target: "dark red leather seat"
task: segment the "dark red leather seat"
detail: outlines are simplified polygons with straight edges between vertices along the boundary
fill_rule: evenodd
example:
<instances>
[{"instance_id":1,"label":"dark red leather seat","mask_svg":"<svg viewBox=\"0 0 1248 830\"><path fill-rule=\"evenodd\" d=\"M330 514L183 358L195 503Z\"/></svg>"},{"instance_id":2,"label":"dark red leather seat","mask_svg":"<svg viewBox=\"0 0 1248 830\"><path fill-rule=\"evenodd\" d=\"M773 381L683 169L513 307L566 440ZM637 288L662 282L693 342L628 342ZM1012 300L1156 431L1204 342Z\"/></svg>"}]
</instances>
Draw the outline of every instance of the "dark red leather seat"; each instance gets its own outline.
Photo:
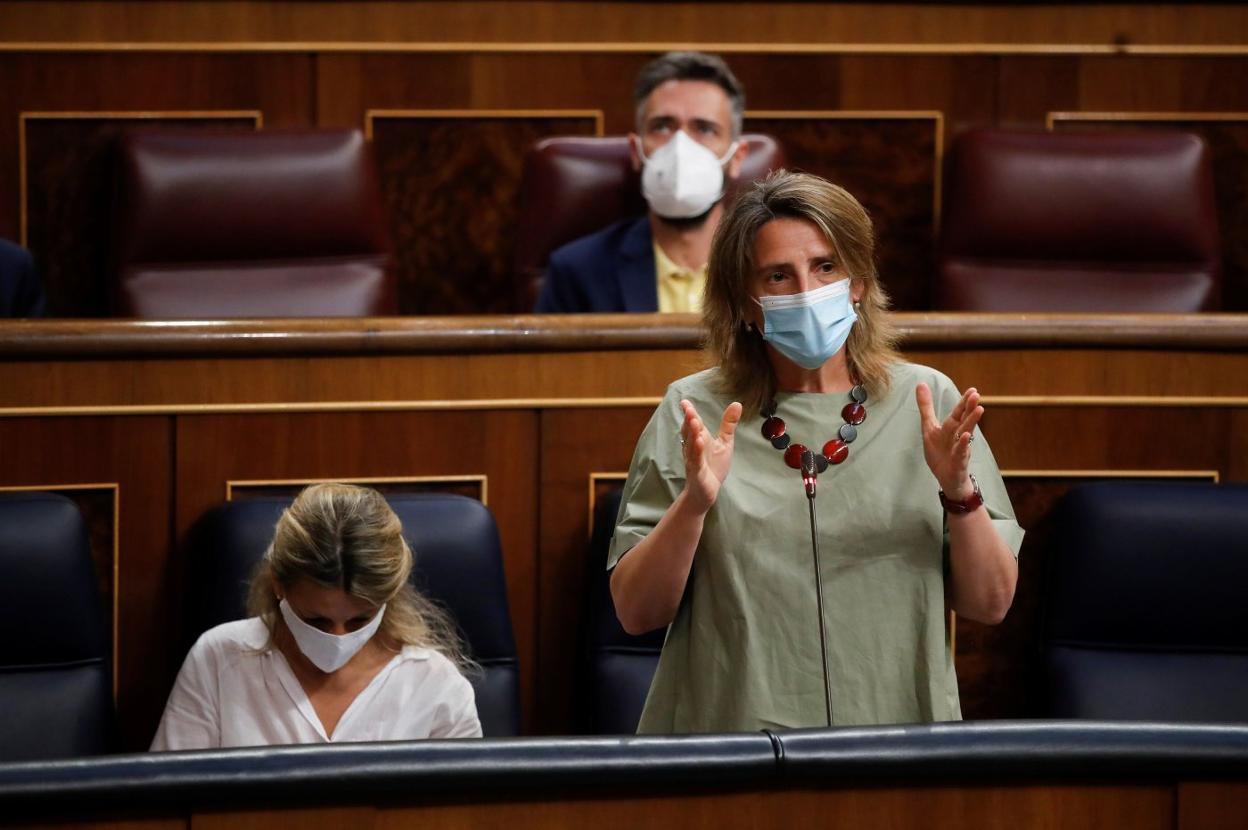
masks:
<instances>
[{"instance_id":1,"label":"dark red leather seat","mask_svg":"<svg viewBox=\"0 0 1248 830\"><path fill-rule=\"evenodd\" d=\"M951 150L947 172L935 291L936 308L961 311L1188 312L1220 307L1220 260L1210 152L1199 136L1183 133L1151 132L1131 133L1109 132L1059 133L976 128L958 137Z\"/></svg>"},{"instance_id":2,"label":"dark red leather seat","mask_svg":"<svg viewBox=\"0 0 1248 830\"><path fill-rule=\"evenodd\" d=\"M113 307L114 315L144 318L330 316L364 316L397 313L397 289L389 265L388 244L376 172L369 145L357 129L249 132L162 130L131 133L122 141Z\"/></svg>"},{"instance_id":3,"label":"dark red leather seat","mask_svg":"<svg viewBox=\"0 0 1248 830\"><path fill-rule=\"evenodd\" d=\"M519 198L517 241L513 262L517 283L517 307L533 308L550 254L560 246L624 218L643 214L648 209L640 191L640 175L631 168L627 136L599 137L552 137L535 144L525 156ZM770 135L744 134L749 150L736 185L752 182L785 164L782 148Z\"/></svg>"}]
</instances>

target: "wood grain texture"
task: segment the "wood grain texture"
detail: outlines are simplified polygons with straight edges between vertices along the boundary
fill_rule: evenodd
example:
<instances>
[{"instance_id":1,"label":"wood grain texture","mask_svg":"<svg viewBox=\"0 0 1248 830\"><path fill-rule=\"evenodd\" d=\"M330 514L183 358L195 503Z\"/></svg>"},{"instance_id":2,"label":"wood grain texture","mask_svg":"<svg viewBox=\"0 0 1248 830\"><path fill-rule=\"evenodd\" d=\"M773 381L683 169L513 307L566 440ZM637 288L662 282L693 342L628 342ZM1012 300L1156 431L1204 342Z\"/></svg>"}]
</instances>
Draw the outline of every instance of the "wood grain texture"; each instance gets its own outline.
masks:
<instances>
[{"instance_id":1,"label":"wood grain texture","mask_svg":"<svg viewBox=\"0 0 1248 830\"><path fill-rule=\"evenodd\" d=\"M265 127L313 126L312 61L306 54L246 54L226 55L206 53L158 54L105 53L83 54L31 53L0 53L0 120L9 127L0 131L0 209L0 237L19 239L19 194L18 117L22 112L156 112L222 110L257 110L263 113ZM106 210L90 214L90 222L107 225L110 214ZM6 12L0 14L8 30Z\"/></svg>"},{"instance_id":2,"label":"wood grain texture","mask_svg":"<svg viewBox=\"0 0 1248 830\"><path fill-rule=\"evenodd\" d=\"M399 277L400 312L407 314L456 314L522 312L515 307L516 279L510 265L515 239L517 197L524 155L529 146L548 135L594 135L598 125L593 117L546 117L536 113L512 117L462 115L378 116L372 120L372 135L383 184L383 194L391 225Z\"/></svg>"},{"instance_id":3,"label":"wood grain texture","mask_svg":"<svg viewBox=\"0 0 1248 830\"><path fill-rule=\"evenodd\" d=\"M484 475L490 487L489 505L499 527L512 623L519 655L525 728L533 722L536 683L537 639L536 635L538 564L536 547L538 506L537 416L531 412L508 412L188 416L177 418L177 477L176 534L183 541L194 522L207 510L225 498L226 481L321 480ZM185 585L173 589L175 602L184 595Z\"/></svg>"},{"instance_id":4,"label":"wood grain texture","mask_svg":"<svg viewBox=\"0 0 1248 830\"><path fill-rule=\"evenodd\" d=\"M1143 4L851 3L780 2L763 4L729 2L615 2L591 4L545 0L506 3L425 1L397 3L369 0L352 4L258 0L221 5L210 0L145 2L141 0L77 2L68 14L63 3L46 0L22 2L7 0L0 7L6 25L0 36L7 41L240 42L356 41L386 43L481 41L499 43L565 42L746 43L1018 43L1023 44L1240 43L1248 18L1241 8L1220 4L1147 3Z\"/></svg>"},{"instance_id":5,"label":"wood grain texture","mask_svg":"<svg viewBox=\"0 0 1248 830\"><path fill-rule=\"evenodd\" d=\"M522 662L526 730L558 734L572 729L570 701L585 583L591 474L626 471L635 440L667 383L701 367L691 330L678 333L669 348L655 348L646 327L630 335L626 327L587 332L578 350L514 352L512 339L537 318L517 318L514 328L465 329L494 343L498 352L444 351L451 320L437 321L434 347L422 354L419 328L393 330L411 340L408 351L377 352L361 332L371 321L325 324L356 339L341 353L238 354L214 331L199 356L109 356L92 350L93 324L38 324L41 337L63 326L87 335L78 354L24 358L18 347L0 363L0 433L0 486L116 482L120 485L120 701L130 749L146 746L181 658L179 605L186 589L180 544L194 519L225 497L226 482L487 475L489 503L502 530L510 603ZM1248 481L1248 345L1187 332L1173 350L1155 345L1202 321L1224 319L1229 328L1241 317L1100 319L1103 326L1122 325L1123 333L1096 348L1105 335L1088 319L1027 319L1012 330L1009 320L971 315L911 315L909 358L939 368L963 386L974 384L987 396L984 430L1004 471L1029 471L1009 481L1021 522L1028 532L1017 605L1004 625L992 630L960 624L957 655L968 717L1030 714L1036 710L1029 677L1038 629L1044 517L1062 489L1081 475L1045 476L1042 471L1087 471L1091 477L1124 477L1143 471L1216 471L1222 481ZM33 415L39 406L151 405L163 413L120 410L118 414ZM317 337L314 321L297 321L290 337ZM265 340L262 328L227 329L242 340ZM632 349L612 337L637 336ZM1135 349L1128 346L1132 331L1143 337ZM213 406L252 407L214 413ZM1059 345L1068 325L1073 342ZM979 323L995 334L982 338Z\"/></svg>"},{"instance_id":6,"label":"wood grain texture","mask_svg":"<svg viewBox=\"0 0 1248 830\"><path fill-rule=\"evenodd\" d=\"M917 828L936 830L970 827L1010 830L1062 828L1172 828L1174 797L1171 786L1123 786L947 787L784 789L706 794L636 795L630 798L608 799L587 794L576 799L548 802L488 802L477 804L384 809L378 816L378 828L397 828L418 823L425 827L465 828L485 825L527 829L566 826L630 829L641 826L677 826L688 828L807 826Z\"/></svg>"},{"instance_id":7,"label":"wood grain texture","mask_svg":"<svg viewBox=\"0 0 1248 830\"><path fill-rule=\"evenodd\" d=\"M115 482L120 503L120 526L118 530L118 635L114 654L118 683L118 714L124 748L144 751L150 742L168 690L157 680L169 676L172 667L168 660L170 622L176 617L171 595L175 588L169 573L172 493L172 419L157 417L116 418L0 419L0 486Z\"/></svg>"},{"instance_id":8,"label":"wood grain texture","mask_svg":"<svg viewBox=\"0 0 1248 830\"><path fill-rule=\"evenodd\" d=\"M915 311L930 308L929 287L936 222L935 207L940 169L941 122L935 115L900 118L885 114L846 118L837 115L782 118L752 115L746 121L747 130L774 135L784 148L790 168L820 175L858 195L871 217L877 238L877 268L896 310Z\"/></svg>"},{"instance_id":9,"label":"wood grain texture","mask_svg":"<svg viewBox=\"0 0 1248 830\"><path fill-rule=\"evenodd\" d=\"M626 409L561 411L546 411L541 415L540 485L542 496L539 545L541 556L539 595L539 636L542 644L540 662L544 682L540 691L539 708L545 718L537 724L542 732L563 733L573 730L575 674L580 649L585 646L583 622L588 592L597 585L589 571L589 509L591 474L627 470L638 437L652 413L653 406Z\"/></svg>"},{"instance_id":10,"label":"wood grain texture","mask_svg":"<svg viewBox=\"0 0 1248 830\"><path fill-rule=\"evenodd\" d=\"M1177 830L1241 830L1248 822L1248 783L1236 782L1186 782L1178 784Z\"/></svg>"},{"instance_id":11,"label":"wood grain texture","mask_svg":"<svg viewBox=\"0 0 1248 830\"><path fill-rule=\"evenodd\" d=\"M263 810L213 813L197 812L191 816L190 830L263 830L272 826L279 814L282 823L308 830L371 830L378 825L378 811L371 807L331 807L312 808L295 808L275 815L273 811Z\"/></svg>"},{"instance_id":12,"label":"wood grain texture","mask_svg":"<svg viewBox=\"0 0 1248 830\"><path fill-rule=\"evenodd\" d=\"M389 52L370 52L367 43L342 50L311 42L230 53L226 47L140 51L103 42L95 51L0 50L0 108L0 122L13 122L22 111L146 111L259 109L267 126L363 127L369 109L502 110L600 110L607 134L623 134L634 127L631 85L637 71L663 44L626 39L660 19L679 29L717 3L666 4L646 17L636 2L603 6L595 16L622 19L617 43L542 49L506 49L507 16L494 15L493 40L437 52L427 39L445 38L450 29L432 24L404 43L387 38ZM1000 9L923 4L897 12L911 38L927 38L934 28L911 28L914 20L929 14L956 20L969 39L928 53L902 48L881 55L832 44L811 52L773 48L785 40L761 40L732 51L728 58L746 87L750 111L925 110L942 113L946 141L972 125L1043 127L1045 114L1056 110L1248 112L1246 85L1234 83L1248 68L1248 54L1068 54L1065 45L1087 20L1113 21L1111 42L1145 42L1152 35L1247 13L1233 6L1166 12L1152 22L1133 24L1122 8L1104 18L1091 4L1061 9L1011 4L1010 15L1060 22L1065 34L1034 55L1010 53L968 34ZM529 118L529 128L493 123L482 114L480 120L424 125L423 136L400 136L383 154L394 166L383 171L408 310L472 312L515 310L497 285L509 271L516 165L528 142L547 133L583 131L584 124ZM837 165L847 139L788 123L802 165L825 171L845 181L880 220L885 277L895 274L898 308L923 308L934 218L918 217L915 186L935 187L926 169L917 178L908 159L927 158L925 137L894 136L876 150L886 151L883 166L865 165L852 153ZM100 244L85 244L109 225L108 212L67 192L40 186L50 239L38 243L48 260L55 309L72 313L89 296L98 311ZM280 17L289 28L316 9L326 21L348 11L343 4L239 2L227 13L196 3L157 2L144 3L128 24L137 32L180 20L206 37L242 6L251 12L235 22L265 28ZM354 4L333 37L363 27L371 14L394 25L392 32L447 16L468 25L457 4ZM801 3L751 24L760 37L789 12L815 28L842 12L840 4ZM0 130L0 192L19 192L17 133ZM557 28L585 4L553 2L535 4L534 16ZM0 237L20 235L18 196L0 200ZM104 6L84 0L71 6L88 25L112 25ZM877 26L857 27L846 19L819 30L851 38L876 38ZM732 20L751 19L761 14L746 4L733 4ZM1231 250L1242 248L1244 232L1234 223L1226 236ZM71 154L91 157L90 136L82 135ZM0 2L19 17L40 5ZM1137 7L1142 20L1159 13L1160 3ZM61 182L98 182L99 177L60 176ZM67 280L80 291L61 290Z\"/></svg>"},{"instance_id":13,"label":"wood grain texture","mask_svg":"<svg viewBox=\"0 0 1248 830\"><path fill-rule=\"evenodd\" d=\"M0 361L88 355L101 359L176 356L208 358L285 355L462 355L518 352L531 354L653 350L694 351L705 337L697 314L593 314L460 317L255 319L203 321L6 321L0 328ZM891 318L901 337L901 346L908 350L1138 348L1211 352L1248 350L1248 317L1242 314L1076 314L931 312L894 314Z\"/></svg>"},{"instance_id":14,"label":"wood grain texture","mask_svg":"<svg viewBox=\"0 0 1248 830\"><path fill-rule=\"evenodd\" d=\"M803 826L918 828L941 830L976 826L993 830L1110 829L1153 830L1176 827L1176 787L1171 784L1108 783L1097 785L1048 784L996 786L953 783L943 786L876 787L864 785L804 789L792 787L763 789L605 795L594 789L547 800L487 797L470 802L451 798L417 804L392 803L379 806L328 806L317 809L295 806L213 811L200 808L190 816L189 826L197 830L247 830L251 828L307 828L336 827L385 830L418 826L451 830L483 827L536 828L559 827L633 828L640 826L678 826L692 828ZM1179 784L1182 797L1205 797L1219 813L1180 813L1177 827L1217 829L1242 826L1231 822L1242 817L1242 784ZM108 821L80 818L24 826L133 830L186 826L186 821ZM1221 818L1218 823L1198 824L1182 821L1184 816Z\"/></svg>"},{"instance_id":15,"label":"wood grain texture","mask_svg":"<svg viewBox=\"0 0 1248 830\"><path fill-rule=\"evenodd\" d=\"M190 827L191 819L185 816L148 818L128 818L120 817L110 819L66 819L58 820L54 817L45 817L37 822L19 821L15 823L6 822L6 826L15 830L31 830L62 827L71 827L80 830L185 830Z\"/></svg>"},{"instance_id":16,"label":"wood grain texture","mask_svg":"<svg viewBox=\"0 0 1248 830\"><path fill-rule=\"evenodd\" d=\"M25 146L26 245L39 262L42 282L48 299L48 314L57 317L102 317L110 314L110 283L115 253L111 244L114 229L110 220L116 203L121 141L123 134L161 128L251 130L256 127L255 119L228 115L210 118L146 117L137 112L132 116L109 116L94 118L43 116L27 117L22 123Z\"/></svg>"}]
</instances>

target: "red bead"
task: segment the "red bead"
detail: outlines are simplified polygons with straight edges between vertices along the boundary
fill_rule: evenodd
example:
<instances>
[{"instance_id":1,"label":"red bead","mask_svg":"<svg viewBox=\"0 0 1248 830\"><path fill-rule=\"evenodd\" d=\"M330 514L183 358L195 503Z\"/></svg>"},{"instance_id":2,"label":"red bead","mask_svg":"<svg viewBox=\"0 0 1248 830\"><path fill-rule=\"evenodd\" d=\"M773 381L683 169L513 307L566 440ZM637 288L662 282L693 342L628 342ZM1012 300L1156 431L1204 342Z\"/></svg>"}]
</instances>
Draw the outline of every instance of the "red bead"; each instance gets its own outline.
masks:
<instances>
[{"instance_id":1,"label":"red bead","mask_svg":"<svg viewBox=\"0 0 1248 830\"><path fill-rule=\"evenodd\" d=\"M849 446L839 439L834 439L827 442L823 448L823 454L827 459L829 463L834 465L842 463L848 457L849 451Z\"/></svg>"},{"instance_id":2,"label":"red bead","mask_svg":"<svg viewBox=\"0 0 1248 830\"><path fill-rule=\"evenodd\" d=\"M773 416L766 419L762 426L762 433L764 437L770 441L785 434L786 428L784 421L782 419Z\"/></svg>"},{"instance_id":3,"label":"red bead","mask_svg":"<svg viewBox=\"0 0 1248 830\"><path fill-rule=\"evenodd\" d=\"M794 469L801 469L801 465L802 455L808 450L803 444L792 444L785 450L784 457L785 463L790 467Z\"/></svg>"},{"instance_id":4,"label":"red bead","mask_svg":"<svg viewBox=\"0 0 1248 830\"><path fill-rule=\"evenodd\" d=\"M861 404L856 402L851 402L843 408L841 414L844 421L852 425L860 425L865 421L866 415L865 407Z\"/></svg>"}]
</instances>

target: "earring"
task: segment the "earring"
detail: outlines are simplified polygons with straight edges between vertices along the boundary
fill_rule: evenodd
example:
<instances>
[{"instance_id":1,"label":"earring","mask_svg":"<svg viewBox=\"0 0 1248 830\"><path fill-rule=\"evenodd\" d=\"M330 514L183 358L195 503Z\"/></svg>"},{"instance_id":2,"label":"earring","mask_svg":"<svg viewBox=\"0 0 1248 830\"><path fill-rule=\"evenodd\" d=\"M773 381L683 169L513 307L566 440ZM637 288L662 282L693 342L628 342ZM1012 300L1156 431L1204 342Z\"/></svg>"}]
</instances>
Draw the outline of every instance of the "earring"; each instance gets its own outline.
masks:
<instances>
[{"instance_id":1,"label":"earring","mask_svg":"<svg viewBox=\"0 0 1248 830\"><path fill-rule=\"evenodd\" d=\"M855 314L859 313L861 309L861 301L855 301L852 303Z\"/></svg>"}]
</instances>

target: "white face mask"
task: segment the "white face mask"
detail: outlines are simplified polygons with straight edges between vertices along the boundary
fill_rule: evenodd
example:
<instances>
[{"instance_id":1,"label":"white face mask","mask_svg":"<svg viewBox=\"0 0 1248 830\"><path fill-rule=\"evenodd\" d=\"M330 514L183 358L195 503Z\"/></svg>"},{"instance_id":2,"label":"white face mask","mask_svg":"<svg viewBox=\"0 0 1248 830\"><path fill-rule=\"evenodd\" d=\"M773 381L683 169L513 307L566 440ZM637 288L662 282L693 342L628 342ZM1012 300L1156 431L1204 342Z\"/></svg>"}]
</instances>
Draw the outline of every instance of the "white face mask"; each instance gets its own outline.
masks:
<instances>
[{"instance_id":1,"label":"white face mask","mask_svg":"<svg viewBox=\"0 0 1248 830\"><path fill-rule=\"evenodd\" d=\"M378 630L386 608L384 603L368 624L356 631L340 635L326 633L302 620L283 597L279 603L279 609L301 652L318 668L324 672L331 673L340 668L359 652Z\"/></svg>"},{"instance_id":2,"label":"white face mask","mask_svg":"<svg viewBox=\"0 0 1248 830\"><path fill-rule=\"evenodd\" d=\"M642 192L651 209L660 217L679 219L695 217L707 212L724 194L724 166L737 150L738 142L733 142L724 155L718 159L711 150L695 141L682 130L647 158L638 141L638 152L644 165L642 175Z\"/></svg>"}]
</instances>

